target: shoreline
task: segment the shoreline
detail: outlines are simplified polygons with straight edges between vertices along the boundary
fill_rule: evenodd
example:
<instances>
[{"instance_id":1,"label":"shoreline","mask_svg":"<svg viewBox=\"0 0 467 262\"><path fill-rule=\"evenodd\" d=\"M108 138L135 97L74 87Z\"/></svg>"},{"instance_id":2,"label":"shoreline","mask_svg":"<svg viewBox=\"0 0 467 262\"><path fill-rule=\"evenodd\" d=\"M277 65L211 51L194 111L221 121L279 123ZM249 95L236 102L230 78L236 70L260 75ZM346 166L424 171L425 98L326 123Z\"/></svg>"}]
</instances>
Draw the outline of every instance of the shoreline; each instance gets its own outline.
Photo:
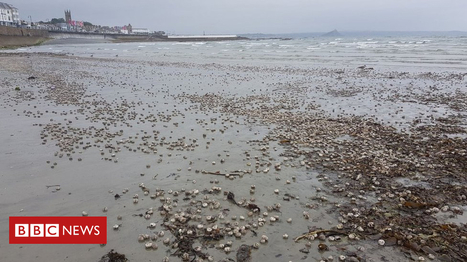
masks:
<instances>
[{"instance_id":1,"label":"shoreline","mask_svg":"<svg viewBox=\"0 0 467 262\"><path fill-rule=\"evenodd\" d=\"M159 36L126 35L98 34L81 34L73 32L50 32L47 34L40 32L45 35L43 36L20 35L17 31L14 35L10 35L0 34L0 50L9 49L16 49L16 48L33 46L45 44L49 45L60 44L82 44L105 43L120 43L143 42L195 42L218 41L227 41L250 40L249 38L239 36L235 37L221 38L223 37L215 38L209 37L179 38L170 38Z\"/></svg>"}]
</instances>

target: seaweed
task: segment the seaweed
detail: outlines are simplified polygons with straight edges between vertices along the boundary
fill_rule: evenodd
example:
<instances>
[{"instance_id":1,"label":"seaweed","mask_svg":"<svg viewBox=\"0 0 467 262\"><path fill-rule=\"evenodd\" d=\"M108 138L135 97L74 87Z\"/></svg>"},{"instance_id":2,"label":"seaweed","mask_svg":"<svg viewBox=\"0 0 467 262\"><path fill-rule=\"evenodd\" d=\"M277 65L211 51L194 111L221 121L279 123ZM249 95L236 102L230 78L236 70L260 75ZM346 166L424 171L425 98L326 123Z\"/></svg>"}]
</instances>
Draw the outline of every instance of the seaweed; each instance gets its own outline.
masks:
<instances>
[{"instance_id":1,"label":"seaweed","mask_svg":"<svg viewBox=\"0 0 467 262\"><path fill-rule=\"evenodd\" d=\"M119 252L114 251L114 249L111 249L108 253L101 257L101 259L97 262L125 262L129 261L126 257L126 255L118 253Z\"/></svg>"}]
</instances>

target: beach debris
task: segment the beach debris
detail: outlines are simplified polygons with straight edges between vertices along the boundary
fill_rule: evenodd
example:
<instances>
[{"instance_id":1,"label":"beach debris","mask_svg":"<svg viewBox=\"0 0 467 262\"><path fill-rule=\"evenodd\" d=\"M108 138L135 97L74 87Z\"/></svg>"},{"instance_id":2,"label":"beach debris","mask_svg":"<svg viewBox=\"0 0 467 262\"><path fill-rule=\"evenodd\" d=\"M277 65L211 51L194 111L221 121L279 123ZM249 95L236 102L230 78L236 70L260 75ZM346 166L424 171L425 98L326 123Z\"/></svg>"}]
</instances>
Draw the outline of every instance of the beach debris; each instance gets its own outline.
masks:
<instances>
[{"instance_id":1,"label":"beach debris","mask_svg":"<svg viewBox=\"0 0 467 262\"><path fill-rule=\"evenodd\" d=\"M101 259L97 262L126 262L130 261L126 258L126 255L118 253L119 252L114 251L114 249L111 249L108 253L101 257Z\"/></svg>"},{"instance_id":2,"label":"beach debris","mask_svg":"<svg viewBox=\"0 0 467 262\"><path fill-rule=\"evenodd\" d=\"M227 194L227 199L231 202L236 205L240 205L235 201L234 197L235 197L234 193L229 191Z\"/></svg>"},{"instance_id":3,"label":"beach debris","mask_svg":"<svg viewBox=\"0 0 467 262\"><path fill-rule=\"evenodd\" d=\"M209 78L223 83L233 79L242 82L237 74L255 78L247 72L280 73L281 77L293 76L286 82L272 80L245 94L206 90L201 94L188 88L171 86L170 80L151 89L135 79L131 84L118 70L106 75L84 70L79 72L80 81L73 83L74 76L32 71L48 84L38 89L47 102L55 103L61 107L72 106L78 109L53 112L54 116L45 118L39 110L26 110L22 114L40 121L42 145L57 146L53 168L60 159L77 159L76 154L96 149L98 159L112 163L125 156L122 151L148 156L147 161L141 161L140 168L171 168L181 173L170 173L170 179L185 184L186 189L164 190L156 188L139 169L133 172L143 193L131 200L140 203L124 211L117 205L111 207L123 216L138 212L132 219L139 220L152 231L156 224L165 230L165 240L159 239L157 232L144 232L141 247L152 246L145 235L157 235L151 242L162 241L178 260L197 261L213 247L224 254L234 251L239 241L262 234L269 235L272 247L287 234L279 233L273 237L271 228L280 225L282 218L272 212L296 212L293 227L300 227L318 219L320 211L337 227L326 230L313 228L306 234L296 237L295 241L306 240L304 252L317 252L311 248L313 239L337 244L332 257L347 261L355 261L356 257L348 250L342 253L348 243L356 246L358 253L364 253L361 240L373 248L383 241L385 246L392 246L416 259L434 257L443 261L466 261L466 225L448 220L462 217L467 199L465 158L467 145L464 113L467 97L462 89L465 75L451 72L386 72L362 66L364 70L327 68L309 69L244 66L233 67L216 64L201 64L158 62L127 62L87 59L88 63L101 63L132 68L141 67L139 80L147 67L153 70L167 66L184 71L193 68L228 70L229 74L218 79L212 74ZM132 101L123 95L110 102L88 87L102 81L117 90L157 97L164 93L164 101ZM235 148L213 152L204 148L204 142L212 148L244 143L246 148L241 160L225 161L230 155L232 160L238 153ZM248 174L247 182L259 185L246 188L247 197L234 196L235 187L246 185L234 179ZM214 187L201 189L207 179L198 173L223 176L227 179L213 180ZM202 171L203 166L210 168L226 163L234 165L238 161L242 165L221 171ZM255 139L235 140L230 132L239 133L247 127ZM21 91L13 102L31 101L34 95ZM194 117L198 126L192 126L184 133L184 119ZM267 247L268 237L254 240L253 248ZM311 197L299 188L309 182ZM190 171L186 180L180 178L185 168ZM218 184L222 185L226 199L218 195L222 190ZM127 190L113 196L118 200ZM150 211L156 200L160 207ZM323 242L319 251L329 250ZM267 203L270 197L281 203ZM235 204L224 206L223 199ZM203 165L200 155L207 154ZM266 208L263 213L255 202ZM319 99L313 96L314 91L320 95ZM260 127L268 127L263 131L256 131ZM414 105L429 109L415 109ZM405 83L410 83L410 88L405 89Z\"/></svg>"},{"instance_id":4,"label":"beach debris","mask_svg":"<svg viewBox=\"0 0 467 262\"><path fill-rule=\"evenodd\" d=\"M327 236L342 235L348 235L344 232L338 231L339 230L335 230L329 229L331 230L319 230L311 231L307 233L302 235L295 238L294 241L297 242L302 239L308 239L308 238L317 236L321 234L323 234L326 238Z\"/></svg>"},{"instance_id":5,"label":"beach debris","mask_svg":"<svg viewBox=\"0 0 467 262\"><path fill-rule=\"evenodd\" d=\"M250 262L251 260L251 246L244 244L242 244L238 249L236 254L237 262Z\"/></svg>"},{"instance_id":6,"label":"beach debris","mask_svg":"<svg viewBox=\"0 0 467 262\"><path fill-rule=\"evenodd\" d=\"M322 252L323 251L328 251L329 249L329 248L326 244L322 243L318 244L318 250Z\"/></svg>"}]
</instances>

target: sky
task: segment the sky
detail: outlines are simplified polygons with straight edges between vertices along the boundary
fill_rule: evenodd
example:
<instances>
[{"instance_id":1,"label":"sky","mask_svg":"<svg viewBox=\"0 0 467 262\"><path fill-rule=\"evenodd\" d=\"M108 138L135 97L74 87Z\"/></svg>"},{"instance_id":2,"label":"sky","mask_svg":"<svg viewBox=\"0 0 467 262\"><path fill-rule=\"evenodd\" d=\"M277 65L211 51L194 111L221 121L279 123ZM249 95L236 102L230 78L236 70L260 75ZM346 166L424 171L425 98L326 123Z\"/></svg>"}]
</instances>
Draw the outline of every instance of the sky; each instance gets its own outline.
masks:
<instances>
[{"instance_id":1,"label":"sky","mask_svg":"<svg viewBox=\"0 0 467 262\"><path fill-rule=\"evenodd\" d=\"M70 9L73 20L90 22L97 25L122 26L130 23L133 27L147 28L156 31L164 31L171 34L225 34L260 33L276 34L285 33L326 32L336 29L342 31L467 31L467 0L268 0L124 0L75 0L71 1L57 0L1 0L13 5L19 9L20 19L37 21L64 17L64 9Z\"/></svg>"}]
</instances>

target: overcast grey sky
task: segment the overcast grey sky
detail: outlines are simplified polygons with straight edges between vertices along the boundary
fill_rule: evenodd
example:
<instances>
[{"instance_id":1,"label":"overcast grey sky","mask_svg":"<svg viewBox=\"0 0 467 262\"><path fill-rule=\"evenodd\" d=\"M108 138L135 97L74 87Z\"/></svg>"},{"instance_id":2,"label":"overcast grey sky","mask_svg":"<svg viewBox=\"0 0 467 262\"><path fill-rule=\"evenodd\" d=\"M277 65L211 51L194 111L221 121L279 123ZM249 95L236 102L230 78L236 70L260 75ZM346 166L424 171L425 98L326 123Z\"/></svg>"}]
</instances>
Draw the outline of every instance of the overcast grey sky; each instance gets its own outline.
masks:
<instances>
[{"instance_id":1,"label":"overcast grey sky","mask_svg":"<svg viewBox=\"0 0 467 262\"><path fill-rule=\"evenodd\" d=\"M130 23L135 27L144 27L157 31L161 30L173 34L200 34L204 31L208 34L273 33L327 32L335 29L342 31L445 31L455 30L467 31L467 0L268 0L124 0L75 0L71 1L55 0L0 0L11 4L19 9L21 19L29 20L28 16L32 16L33 21L45 20L53 18L64 17L64 9L71 9L73 20L82 21L88 21L94 24L107 25L124 25Z\"/></svg>"}]
</instances>

